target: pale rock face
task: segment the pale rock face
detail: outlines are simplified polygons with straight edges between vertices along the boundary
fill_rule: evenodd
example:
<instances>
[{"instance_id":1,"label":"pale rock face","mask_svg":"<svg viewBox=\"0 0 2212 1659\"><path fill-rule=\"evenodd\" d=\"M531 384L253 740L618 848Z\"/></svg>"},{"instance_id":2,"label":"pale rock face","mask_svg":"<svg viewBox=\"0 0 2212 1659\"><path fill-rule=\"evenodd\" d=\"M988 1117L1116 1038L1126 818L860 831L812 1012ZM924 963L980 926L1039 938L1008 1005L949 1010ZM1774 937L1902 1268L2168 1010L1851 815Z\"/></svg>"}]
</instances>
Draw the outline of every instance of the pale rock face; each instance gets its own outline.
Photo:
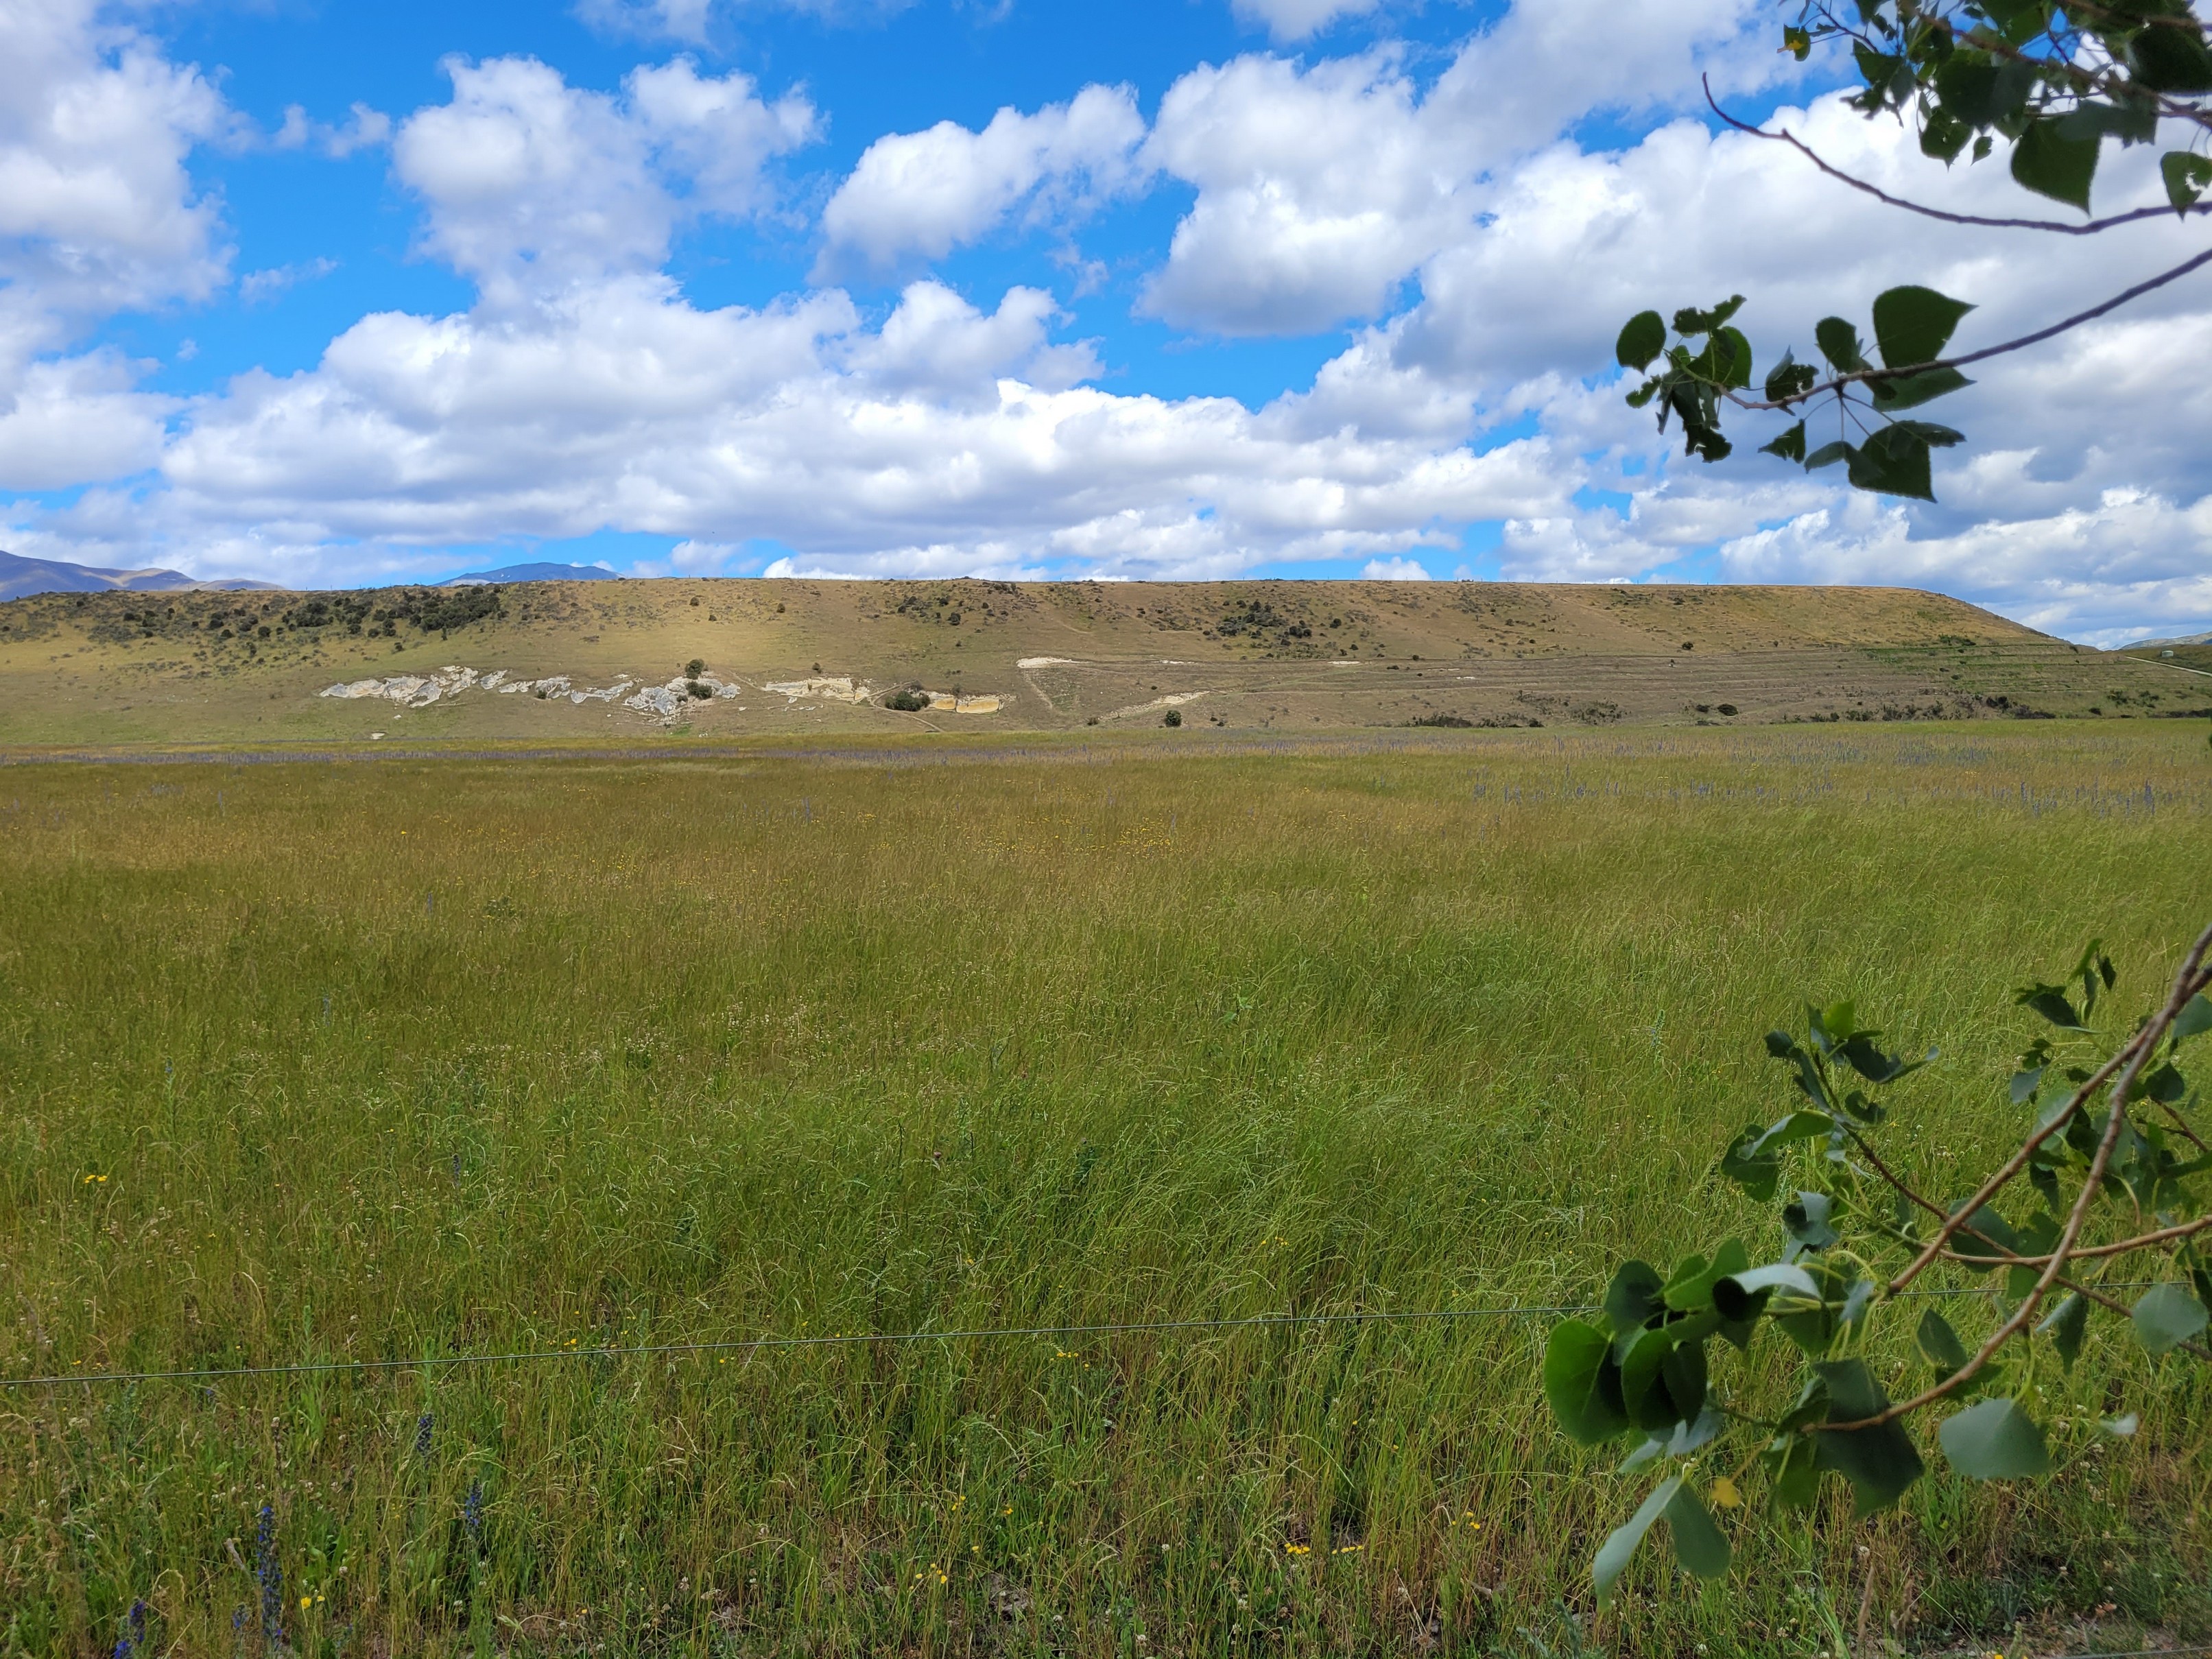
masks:
<instances>
[{"instance_id":1,"label":"pale rock face","mask_svg":"<svg viewBox=\"0 0 2212 1659\"><path fill-rule=\"evenodd\" d=\"M831 678L816 678L796 681L765 684L763 690L785 696L792 702L809 698L857 705L869 701L872 694L864 682L857 685L849 677Z\"/></svg>"},{"instance_id":2,"label":"pale rock face","mask_svg":"<svg viewBox=\"0 0 2212 1659\"><path fill-rule=\"evenodd\" d=\"M400 675L331 684L319 695L343 700L380 699L416 709L476 690L499 695L563 699L578 707L587 702L615 704L665 723L673 720L695 701L733 701L744 694L744 684L703 672L696 681L682 675L660 684L644 684L625 673L605 687L579 687L570 675L517 678L503 669L483 672L461 665L447 665L431 676ZM866 683L840 676L765 684L763 690L784 696L789 704L808 700L860 706L870 703L875 696ZM1013 701L1012 695L928 693L933 710L966 715L997 713ZM694 683L708 693L706 699L694 697Z\"/></svg>"}]
</instances>

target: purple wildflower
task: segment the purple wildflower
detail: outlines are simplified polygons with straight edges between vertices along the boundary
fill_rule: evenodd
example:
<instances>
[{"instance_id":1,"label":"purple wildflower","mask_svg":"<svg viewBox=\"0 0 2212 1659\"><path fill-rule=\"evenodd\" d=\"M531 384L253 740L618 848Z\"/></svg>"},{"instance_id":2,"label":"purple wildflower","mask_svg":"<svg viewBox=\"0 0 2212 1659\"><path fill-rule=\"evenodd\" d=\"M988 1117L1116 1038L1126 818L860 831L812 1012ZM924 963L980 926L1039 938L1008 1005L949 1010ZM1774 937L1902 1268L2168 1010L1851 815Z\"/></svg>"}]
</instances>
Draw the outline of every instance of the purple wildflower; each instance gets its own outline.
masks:
<instances>
[{"instance_id":1,"label":"purple wildflower","mask_svg":"<svg viewBox=\"0 0 2212 1659\"><path fill-rule=\"evenodd\" d=\"M256 1535L256 1575L261 1594L261 1632L265 1648L280 1649L285 1641L283 1628L283 1575L276 1554L273 1508L265 1503L260 1510Z\"/></svg>"}]
</instances>

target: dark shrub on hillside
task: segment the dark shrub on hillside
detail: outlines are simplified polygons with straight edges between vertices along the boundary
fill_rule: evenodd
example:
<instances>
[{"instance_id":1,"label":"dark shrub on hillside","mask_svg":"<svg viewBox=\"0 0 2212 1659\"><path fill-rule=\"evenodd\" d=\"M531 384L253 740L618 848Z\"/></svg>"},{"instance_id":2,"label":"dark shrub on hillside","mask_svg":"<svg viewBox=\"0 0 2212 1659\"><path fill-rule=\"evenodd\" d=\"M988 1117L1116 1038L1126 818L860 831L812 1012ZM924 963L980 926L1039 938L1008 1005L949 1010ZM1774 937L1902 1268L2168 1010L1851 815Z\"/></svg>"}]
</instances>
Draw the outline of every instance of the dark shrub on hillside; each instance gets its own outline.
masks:
<instances>
[{"instance_id":1,"label":"dark shrub on hillside","mask_svg":"<svg viewBox=\"0 0 2212 1659\"><path fill-rule=\"evenodd\" d=\"M892 691L883 699L883 707L899 712L919 712L931 707L931 699L923 692L916 689L906 688Z\"/></svg>"},{"instance_id":2,"label":"dark shrub on hillside","mask_svg":"<svg viewBox=\"0 0 2212 1659\"><path fill-rule=\"evenodd\" d=\"M1182 713L1177 709L1170 709L1164 717L1163 724L1170 728L1180 727L1182 723Z\"/></svg>"}]
</instances>

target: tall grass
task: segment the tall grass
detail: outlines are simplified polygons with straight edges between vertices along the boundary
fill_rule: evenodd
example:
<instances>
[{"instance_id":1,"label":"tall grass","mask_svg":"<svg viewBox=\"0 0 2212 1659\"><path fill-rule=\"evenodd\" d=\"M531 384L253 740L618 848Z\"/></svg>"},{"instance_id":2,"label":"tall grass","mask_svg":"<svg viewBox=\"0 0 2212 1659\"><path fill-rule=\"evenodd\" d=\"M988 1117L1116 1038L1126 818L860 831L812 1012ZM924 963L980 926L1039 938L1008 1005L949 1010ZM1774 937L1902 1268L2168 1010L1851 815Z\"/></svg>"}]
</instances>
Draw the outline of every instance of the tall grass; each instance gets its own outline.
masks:
<instances>
[{"instance_id":1,"label":"tall grass","mask_svg":"<svg viewBox=\"0 0 2212 1659\"><path fill-rule=\"evenodd\" d=\"M0 1392L0 1593L7 1652L107 1653L143 1598L155 1647L258 1653L275 1634L301 1652L1150 1653L1515 1651L1586 1605L1587 1559L1627 1489L1553 1431L1534 1383L1540 1315L588 1358L587 1348L697 1340L1581 1303L1624 1253L1770 1225L1708 1176L1725 1134L1784 1103L1757 1038L1810 995L1847 995L1945 1056L1911 1091L1940 1149L1929 1181L1960 1188L2015 1128L2000 1081L2021 1035L2006 991L2101 933L2143 995L2204 909L2212 796L2198 731L2136 727L1563 738L1530 732L1396 749L1209 754L1158 746L739 759L9 768L0 784L0 1369L6 1376L575 1349L580 1358L485 1366ZM1933 1477L1894 1516L1796 1540L1752 1521L1734 1584L1701 1590L1650 1564L1601 1632L1622 1653L1813 1654L1857 1625L1918 1647L2059 1608L2204 1626L2204 1391L2176 1369L2135 1442L2009 1495Z\"/></svg>"}]
</instances>

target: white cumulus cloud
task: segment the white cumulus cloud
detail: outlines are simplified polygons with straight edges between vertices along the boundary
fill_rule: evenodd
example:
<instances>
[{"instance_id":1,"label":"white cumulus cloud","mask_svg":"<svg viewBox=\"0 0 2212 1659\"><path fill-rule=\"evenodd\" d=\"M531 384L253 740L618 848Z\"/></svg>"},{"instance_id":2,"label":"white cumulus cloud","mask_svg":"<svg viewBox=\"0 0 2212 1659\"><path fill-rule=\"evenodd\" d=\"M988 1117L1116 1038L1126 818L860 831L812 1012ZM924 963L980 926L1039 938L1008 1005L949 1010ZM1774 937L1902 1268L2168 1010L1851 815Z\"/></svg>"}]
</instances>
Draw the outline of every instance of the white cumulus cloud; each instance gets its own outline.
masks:
<instances>
[{"instance_id":1,"label":"white cumulus cloud","mask_svg":"<svg viewBox=\"0 0 2212 1659\"><path fill-rule=\"evenodd\" d=\"M1381 0L1233 0L1233 9L1241 19L1265 26L1275 39L1285 41L1302 41L1341 18L1369 15L1377 9Z\"/></svg>"},{"instance_id":2,"label":"white cumulus cloud","mask_svg":"<svg viewBox=\"0 0 2212 1659\"><path fill-rule=\"evenodd\" d=\"M702 78L688 59L632 71L619 98L569 86L557 71L532 58L504 58L477 64L449 60L453 100L409 117L394 140L395 171L428 205L426 246L480 284L487 298L500 303L557 292L582 280L658 268L679 224L702 216L743 216L767 204L763 165L814 137L818 120L810 103L795 93L766 103L747 76Z\"/></svg>"},{"instance_id":3,"label":"white cumulus cloud","mask_svg":"<svg viewBox=\"0 0 2212 1659\"><path fill-rule=\"evenodd\" d=\"M1134 159L1146 131L1130 88L1091 86L1066 104L1048 106L1030 115L1003 107L979 133L946 120L922 131L885 137L871 144L823 210L823 275L853 260L884 269L913 257L936 258L986 235L1022 209L1036 218L1079 210L1130 188L1142 176Z\"/></svg>"}]
</instances>

